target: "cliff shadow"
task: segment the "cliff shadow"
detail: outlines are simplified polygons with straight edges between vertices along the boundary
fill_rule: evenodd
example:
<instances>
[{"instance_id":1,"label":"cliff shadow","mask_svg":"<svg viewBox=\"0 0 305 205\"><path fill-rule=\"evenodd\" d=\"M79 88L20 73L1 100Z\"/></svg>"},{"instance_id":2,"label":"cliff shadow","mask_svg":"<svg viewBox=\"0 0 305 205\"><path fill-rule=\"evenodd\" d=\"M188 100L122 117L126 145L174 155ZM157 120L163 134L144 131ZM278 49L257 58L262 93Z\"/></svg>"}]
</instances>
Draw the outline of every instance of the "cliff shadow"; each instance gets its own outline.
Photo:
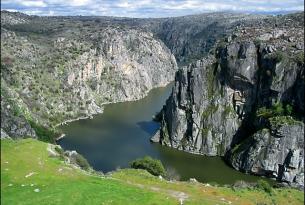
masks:
<instances>
[{"instance_id":1,"label":"cliff shadow","mask_svg":"<svg viewBox=\"0 0 305 205\"><path fill-rule=\"evenodd\" d=\"M158 122L152 121L139 121L141 122L137 122L137 125L143 130L151 136L155 134L160 127L160 124Z\"/></svg>"}]
</instances>

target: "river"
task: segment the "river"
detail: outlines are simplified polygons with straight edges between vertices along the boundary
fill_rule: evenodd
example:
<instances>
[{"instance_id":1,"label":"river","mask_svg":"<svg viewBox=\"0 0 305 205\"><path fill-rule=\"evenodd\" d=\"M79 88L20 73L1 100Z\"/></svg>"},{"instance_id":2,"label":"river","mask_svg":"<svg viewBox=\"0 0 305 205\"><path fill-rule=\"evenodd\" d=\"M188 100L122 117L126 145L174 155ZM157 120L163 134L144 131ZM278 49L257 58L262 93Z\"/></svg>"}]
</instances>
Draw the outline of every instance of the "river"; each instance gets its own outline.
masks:
<instances>
[{"instance_id":1,"label":"river","mask_svg":"<svg viewBox=\"0 0 305 205\"><path fill-rule=\"evenodd\" d=\"M118 168L124 168L128 167L128 163L133 160L147 155L161 160L165 167L180 176L180 180L187 180L191 178L195 178L201 182L208 183L215 182L219 184L231 184L238 180L253 182L257 181L259 177L241 173L228 166L220 157L209 157L191 154L150 142L150 138L157 130L160 125L151 119L162 107L170 94L172 85L162 88L157 88L150 91L147 97L137 101L110 104L105 106L104 113L94 116L93 119L85 119L72 122L59 128L67 135L57 142L66 150L75 150L84 156L95 170L106 172L112 171Z\"/></svg>"}]
</instances>

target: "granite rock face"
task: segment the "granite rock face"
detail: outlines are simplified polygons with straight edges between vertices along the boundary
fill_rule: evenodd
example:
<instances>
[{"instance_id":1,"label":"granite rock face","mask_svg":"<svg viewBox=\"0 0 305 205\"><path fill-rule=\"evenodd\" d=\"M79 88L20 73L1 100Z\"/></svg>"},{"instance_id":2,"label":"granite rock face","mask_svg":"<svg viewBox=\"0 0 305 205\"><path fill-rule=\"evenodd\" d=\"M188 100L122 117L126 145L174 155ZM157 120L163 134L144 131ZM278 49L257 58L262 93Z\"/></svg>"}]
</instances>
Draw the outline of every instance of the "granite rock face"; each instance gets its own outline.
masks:
<instances>
[{"instance_id":1,"label":"granite rock face","mask_svg":"<svg viewBox=\"0 0 305 205\"><path fill-rule=\"evenodd\" d=\"M161 126L159 132L153 137L153 141L159 141L161 144L193 153L212 156L221 155L235 168L242 171L269 177L298 186L303 187L304 166L302 163L305 155L301 149L304 145L304 105L304 50L300 50L295 47L304 40L304 21L293 21L293 27L288 26L293 18L299 19L295 16L277 17L277 29L271 23L274 19L257 23L251 26L240 28L233 32L231 36L224 41L218 43L215 54L181 69L176 73L175 84L171 95L158 116ZM262 117L258 115L259 111L269 109L269 114ZM269 32L272 38L256 38ZM270 112L276 104L278 106L277 110ZM283 111L282 105L289 107Z\"/></svg>"},{"instance_id":2,"label":"granite rock face","mask_svg":"<svg viewBox=\"0 0 305 205\"><path fill-rule=\"evenodd\" d=\"M161 19L159 23L154 23L151 29L170 49L177 59L178 64L185 65L200 59L204 56L208 54L215 45L219 39L232 33L235 28L244 24L252 24L252 22L267 17L263 15L238 14L228 13L223 13L219 12L217 13L209 13L179 17Z\"/></svg>"},{"instance_id":3,"label":"granite rock face","mask_svg":"<svg viewBox=\"0 0 305 205\"><path fill-rule=\"evenodd\" d=\"M260 130L233 149L229 159L233 167L242 171L254 174L267 176L278 179L277 180L294 184L298 186L304 186L304 133L304 123L297 123L294 125L283 125L275 130L277 130L277 134L271 132L267 129Z\"/></svg>"},{"instance_id":4,"label":"granite rock face","mask_svg":"<svg viewBox=\"0 0 305 205\"><path fill-rule=\"evenodd\" d=\"M239 126L241 121L238 118L231 103L231 97L233 90L229 88L223 89L218 80L217 65L214 58L210 57L182 69L176 73L176 79L172 94L167 101L165 106L159 115L161 115L160 143L189 152L207 155L211 156L222 155L229 149L232 138Z\"/></svg>"}]
</instances>

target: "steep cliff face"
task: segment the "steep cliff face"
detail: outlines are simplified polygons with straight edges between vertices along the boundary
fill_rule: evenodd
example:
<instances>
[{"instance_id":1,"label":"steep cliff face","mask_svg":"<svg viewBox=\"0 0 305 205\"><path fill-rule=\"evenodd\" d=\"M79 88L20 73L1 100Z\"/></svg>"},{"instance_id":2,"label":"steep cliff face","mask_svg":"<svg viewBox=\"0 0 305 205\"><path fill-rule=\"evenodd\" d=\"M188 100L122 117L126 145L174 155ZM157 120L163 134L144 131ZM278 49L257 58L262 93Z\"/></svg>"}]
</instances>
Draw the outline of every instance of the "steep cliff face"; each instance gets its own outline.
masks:
<instances>
[{"instance_id":1,"label":"steep cliff face","mask_svg":"<svg viewBox=\"0 0 305 205\"><path fill-rule=\"evenodd\" d=\"M275 178L279 180L303 186L302 178L304 171L303 161L304 155L302 150L305 141L301 139L304 133L304 106L304 51L304 47L298 46L303 42L304 22L292 21L298 19L298 16L284 16L274 21L279 23L275 29L269 21L256 24L258 26L244 27L234 32L224 42L219 42L214 57L210 56L178 71L176 75L173 91L158 117L161 123L161 128L151 140L189 152L212 156L218 155L224 156L233 167L243 171ZM294 25L289 28L287 21Z\"/></svg>"},{"instance_id":2,"label":"steep cliff face","mask_svg":"<svg viewBox=\"0 0 305 205\"><path fill-rule=\"evenodd\" d=\"M271 127L271 129L265 129L259 130L240 144L233 148L229 160L233 167L242 171L259 175L263 175L275 178L280 181L297 184L299 186L304 186L304 124L296 121L294 124L288 125L280 125L280 127Z\"/></svg>"},{"instance_id":3,"label":"steep cliff face","mask_svg":"<svg viewBox=\"0 0 305 205\"><path fill-rule=\"evenodd\" d=\"M133 29L127 26L115 26L110 23L104 24L92 19L83 19L64 17L58 17L50 18L24 15L6 12L2 12L1 18L4 22L1 26L1 62L2 82L8 87L8 91L15 92L24 103L21 110L27 109L30 113L30 118L40 124L50 127L69 119L87 116L102 112L102 105L106 103L134 100L144 97L151 88L164 86L174 79L174 74L177 69L176 61L170 50L158 39L154 37L152 33L143 31L139 29Z\"/></svg>"},{"instance_id":4,"label":"steep cliff face","mask_svg":"<svg viewBox=\"0 0 305 205\"><path fill-rule=\"evenodd\" d=\"M232 138L239 126L241 122L238 117L231 102L231 97L233 90L229 88L224 88L217 79L218 78L217 69L219 68L213 57L210 57L182 69L177 72L175 81L175 85L171 96L167 101L165 106L159 116L161 120L160 141L163 144L194 153L204 154L209 156L222 155L229 149Z\"/></svg>"},{"instance_id":5,"label":"steep cliff face","mask_svg":"<svg viewBox=\"0 0 305 205\"><path fill-rule=\"evenodd\" d=\"M215 45L219 39L231 34L236 27L246 24L251 24L252 22L267 16L262 15L250 15L244 14L222 13L211 13L171 18L161 19L158 24L155 23L151 28L154 33L159 36L162 41L167 45L175 56L179 64L186 65L202 58L202 56L206 56Z\"/></svg>"},{"instance_id":6,"label":"steep cliff face","mask_svg":"<svg viewBox=\"0 0 305 205\"><path fill-rule=\"evenodd\" d=\"M76 63L83 68L68 65L68 84L73 87L84 83L90 81L91 90L95 93L113 102L132 100L138 99L144 97L149 90L155 87L164 86L172 80L177 67L176 62L174 57L163 43L153 38L152 34L131 29L124 31L112 29L106 29L101 33L91 37L98 43L96 48L82 55Z\"/></svg>"}]
</instances>

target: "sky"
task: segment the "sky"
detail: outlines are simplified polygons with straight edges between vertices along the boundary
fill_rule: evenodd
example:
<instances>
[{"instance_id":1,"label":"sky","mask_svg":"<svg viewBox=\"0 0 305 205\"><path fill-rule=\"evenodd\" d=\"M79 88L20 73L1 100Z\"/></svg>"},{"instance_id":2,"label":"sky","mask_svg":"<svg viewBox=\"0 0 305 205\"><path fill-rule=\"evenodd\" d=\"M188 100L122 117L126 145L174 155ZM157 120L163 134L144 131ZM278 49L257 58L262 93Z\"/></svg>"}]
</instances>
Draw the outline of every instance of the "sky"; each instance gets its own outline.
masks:
<instances>
[{"instance_id":1,"label":"sky","mask_svg":"<svg viewBox=\"0 0 305 205\"><path fill-rule=\"evenodd\" d=\"M59 15L78 15L89 16L93 15L98 16L117 16L145 18L146 17L163 17L178 16L210 12L224 11L254 13L283 13L295 11L304 11L304 0L213 0L134 0L1 0L1 10L18 11L31 15L42 15L46 16Z\"/></svg>"}]
</instances>

